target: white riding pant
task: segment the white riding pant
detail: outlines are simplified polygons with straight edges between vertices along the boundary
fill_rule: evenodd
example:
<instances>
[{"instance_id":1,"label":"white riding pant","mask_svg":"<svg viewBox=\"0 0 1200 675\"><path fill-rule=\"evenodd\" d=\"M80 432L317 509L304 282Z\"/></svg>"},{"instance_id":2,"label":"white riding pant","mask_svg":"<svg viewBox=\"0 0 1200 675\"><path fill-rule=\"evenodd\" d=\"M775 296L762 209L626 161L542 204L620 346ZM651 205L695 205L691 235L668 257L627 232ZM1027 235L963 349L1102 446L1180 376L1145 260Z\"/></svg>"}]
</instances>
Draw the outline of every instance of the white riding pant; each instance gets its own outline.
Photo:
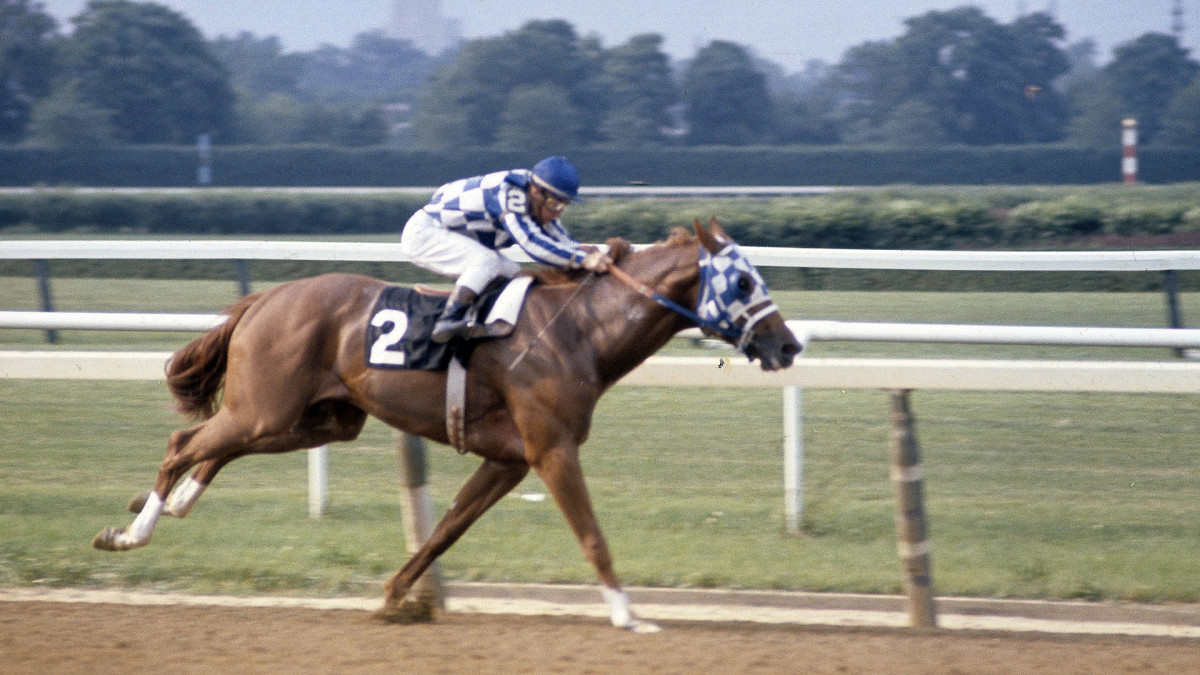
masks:
<instances>
[{"instance_id":1,"label":"white riding pant","mask_svg":"<svg viewBox=\"0 0 1200 675\"><path fill-rule=\"evenodd\" d=\"M445 228L433 217L423 210L418 210L408 221L401 234L401 250L413 263L432 272L456 278L456 285L468 288L477 294L481 293L492 280L500 276L511 278L521 270L520 265L473 239Z\"/></svg>"}]
</instances>

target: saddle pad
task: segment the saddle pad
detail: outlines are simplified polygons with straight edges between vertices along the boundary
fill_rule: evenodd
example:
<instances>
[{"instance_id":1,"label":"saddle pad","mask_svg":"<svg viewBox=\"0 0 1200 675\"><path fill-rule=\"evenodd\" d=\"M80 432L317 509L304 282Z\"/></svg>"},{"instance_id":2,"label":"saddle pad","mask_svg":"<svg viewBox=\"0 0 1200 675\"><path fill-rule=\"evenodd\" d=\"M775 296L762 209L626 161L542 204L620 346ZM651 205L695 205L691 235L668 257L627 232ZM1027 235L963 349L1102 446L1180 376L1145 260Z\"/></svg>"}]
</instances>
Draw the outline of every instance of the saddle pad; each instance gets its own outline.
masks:
<instances>
[{"instance_id":1,"label":"saddle pad","mask_svg":"<svg viewBox=\"0 0 1200 675\"><path fill-rule=\"evenodd\" d=\"M368 367L392 369L445 370L452 355L449 345L433 342L430 338L433 328L446 302L446 298L426 295L405 287L387 286L380 294L370 315L366 333L366 359Z\"/></svg>"},{"instance_id":2,"label":"saddle pad","mask_svg":"<svg viewBox=\"0 0 1200 675\"><path fill-rule=\"evenodd\" d=\"M445 295L433 295L398 286L387 286L380 294L370 315L366 332L366 361L368 367L392 369L445 370L454 355L465 361L477 340L462 341L456 340L442 344L430 340L433 328L447 301ZM527 291L534 279L528 276L520 276L513 280L499 279L485 290L467 317L474 324L480 316L487 317L483 323L486 328L481 339L504 337L511 333L516 323Z\"/></svg>"}]
</instances>

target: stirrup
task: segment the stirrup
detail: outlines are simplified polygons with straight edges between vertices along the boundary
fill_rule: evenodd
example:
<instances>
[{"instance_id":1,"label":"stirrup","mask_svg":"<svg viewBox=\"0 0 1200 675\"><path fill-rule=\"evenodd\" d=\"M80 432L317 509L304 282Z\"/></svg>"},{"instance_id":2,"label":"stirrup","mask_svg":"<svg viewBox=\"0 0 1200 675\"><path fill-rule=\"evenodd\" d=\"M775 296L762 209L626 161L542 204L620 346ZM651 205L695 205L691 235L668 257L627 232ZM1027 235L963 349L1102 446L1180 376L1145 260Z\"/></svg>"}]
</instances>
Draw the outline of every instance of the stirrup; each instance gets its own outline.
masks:
<instances>
[{"instance_id":1,"label":"stirrup","mask_svg":"<svg viewBox=\"0 0 1200 675\"><path fill-rule=\"evenodd\" d=\"M448 318L439 320L434 327L430 339L435 342L442 343L448 342L454 338L460 336L466 336L469 325L469 319L466 317L455 319Z\"/></svg>"}]
</instances>

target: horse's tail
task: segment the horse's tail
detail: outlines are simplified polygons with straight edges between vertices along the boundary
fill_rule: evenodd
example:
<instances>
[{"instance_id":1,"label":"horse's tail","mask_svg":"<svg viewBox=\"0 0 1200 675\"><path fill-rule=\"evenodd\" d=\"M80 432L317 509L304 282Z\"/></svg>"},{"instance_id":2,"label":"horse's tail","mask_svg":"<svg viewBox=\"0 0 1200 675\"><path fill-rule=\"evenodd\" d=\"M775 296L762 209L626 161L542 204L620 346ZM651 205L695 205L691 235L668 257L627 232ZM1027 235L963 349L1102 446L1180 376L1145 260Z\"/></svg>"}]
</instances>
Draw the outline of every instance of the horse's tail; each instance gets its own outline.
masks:
<instances>
[{"instance_id":1,"label":"horse's tail","mask_svg":"<svg viewBox=\"0 0 1200 675\"><path fill-rule=\"evenodd\" d=\"M260 293L246 296L224 311L229 317L224 323L191 342L175 353L166 364L167 385L176 401L176 408L181 413L203 419L212 418L219 406L219 395L223 387L227 361L227 353L231 335L245 312L257 301Z\"/></svg>"}]
</instances>

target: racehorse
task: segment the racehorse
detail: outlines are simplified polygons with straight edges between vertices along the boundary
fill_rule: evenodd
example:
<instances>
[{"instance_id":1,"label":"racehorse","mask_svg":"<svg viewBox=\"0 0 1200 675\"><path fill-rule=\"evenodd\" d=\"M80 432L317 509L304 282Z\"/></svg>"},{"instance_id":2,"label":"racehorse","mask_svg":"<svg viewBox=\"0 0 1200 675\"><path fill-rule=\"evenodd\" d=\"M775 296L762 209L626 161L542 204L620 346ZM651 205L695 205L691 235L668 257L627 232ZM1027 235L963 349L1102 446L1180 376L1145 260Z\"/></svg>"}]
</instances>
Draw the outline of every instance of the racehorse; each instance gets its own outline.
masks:
<instances>
[{"instance_id":1,"label":"racehorse","mask_svg":"<svg viewBox=\"0 0 1200 675\"><path fill-rule=\"evenodd\" d=\"M767 371L789 367L801 348L772 301L760 274L742 255L738 247L713 218L706 229L697 219L694 234L677 227L665 241L634 253L623 239L608 242L615 262L609 274L568 277L556 271L531 288L511 336L477 343L467 359L465 449L483 458L482 464L463 486L426 543L386 582L384 604L376 616L391 621L429 620L433 609L407 595L421 574L489 508L524 479L532 467L550 491L599 578L615 626L643 633L658 627L635 616L615 574L610 554L592 507L579 460L579 447L587 438L595 406L603 392L667 343L679 330L695 325L732 343ZM130 504L138 515L128 528L107 528L92 543L102 550L126 550L146 545L161 514L184 517L221 468L238 457L259 453L279 453L356 438L369 414L404 432L447 444L446 371L370 369L364 357L367 315L387 283L361 275L333 274L290 282L246 297L227 310L227 321L179 350L167 364L168 385L181 411L203 419L197 426L172 432L153 490Z\"/></svg>"}]
</instances>

